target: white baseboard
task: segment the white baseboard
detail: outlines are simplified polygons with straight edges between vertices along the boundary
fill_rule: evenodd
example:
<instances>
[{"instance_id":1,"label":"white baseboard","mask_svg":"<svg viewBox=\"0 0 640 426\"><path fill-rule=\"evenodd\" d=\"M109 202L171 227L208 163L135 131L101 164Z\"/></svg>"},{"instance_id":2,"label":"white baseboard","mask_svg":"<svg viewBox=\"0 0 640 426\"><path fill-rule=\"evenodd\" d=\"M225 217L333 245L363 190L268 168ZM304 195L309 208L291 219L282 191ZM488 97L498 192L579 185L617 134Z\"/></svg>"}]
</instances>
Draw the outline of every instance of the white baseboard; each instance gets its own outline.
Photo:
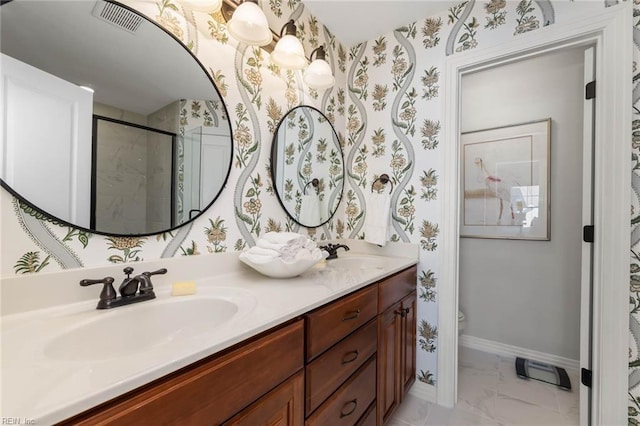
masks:
<instances>
[{"instance_id":1,"label":"white baseboard","mask_svg":"<svg viewBox=\"0 0 640 426\"><path fill-rule=\"evenodd\" d=\"M577 370L580 365L579 360L574 360L567 358L536 351L524 348L513 346L468 335L463 335L459 337L459 345L470 348L503 356L526 358L540 362L554 365L559 367Z\"/></svg>"},{"instance_id":2,"label":"white baseboard","mask_svg":"<svg viewBox=\"0 0 640 426\"><path fill-rule=\"evenodd\" d=\"M416 380L413 385L409 391L409 393L416 397L428 402L433 403L437 403L437 390L434 385L430 385Z\"/></svg>"}]
</instances>

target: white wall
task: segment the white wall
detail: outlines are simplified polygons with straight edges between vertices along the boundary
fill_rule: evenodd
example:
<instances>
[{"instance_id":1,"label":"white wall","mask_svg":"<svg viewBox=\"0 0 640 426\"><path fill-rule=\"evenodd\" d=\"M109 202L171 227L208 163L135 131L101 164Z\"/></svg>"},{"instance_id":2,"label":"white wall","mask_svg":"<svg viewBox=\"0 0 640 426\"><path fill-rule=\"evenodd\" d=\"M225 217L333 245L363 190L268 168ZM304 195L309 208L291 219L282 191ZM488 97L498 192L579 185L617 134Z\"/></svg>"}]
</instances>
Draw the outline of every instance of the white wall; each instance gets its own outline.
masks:
<instances>
[{"instance_id":1,"label":"white wall","mask_svg":"<svg viewBox=\"0 0 640 426\"><path fill-rule=\"evenodd\" d=\"M579 349L581 211L582 130L583 74L583 53L580 48L528 60L464 76L462 80L461 129L465 132L548 118L552 117L551 154L551 241L498 240L462 238L460 242L460 308L467 318L465 334L480 338L577 360Z\"/></svg>"}]
</instances>

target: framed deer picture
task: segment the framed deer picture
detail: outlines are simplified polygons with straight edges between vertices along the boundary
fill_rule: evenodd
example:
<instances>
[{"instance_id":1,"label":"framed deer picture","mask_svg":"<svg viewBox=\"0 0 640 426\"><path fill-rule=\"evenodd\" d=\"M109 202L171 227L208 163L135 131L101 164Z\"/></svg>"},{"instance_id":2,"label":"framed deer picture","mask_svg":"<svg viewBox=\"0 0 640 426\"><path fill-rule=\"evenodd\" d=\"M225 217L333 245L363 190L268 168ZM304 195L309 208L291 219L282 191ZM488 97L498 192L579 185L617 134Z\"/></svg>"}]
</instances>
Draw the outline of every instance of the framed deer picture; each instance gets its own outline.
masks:
<instances>
[{"instance_id":1,"label":"framed deer picture","mask_svg":"<svg viewBox=\"0 0 640 426\"><path fill-rule=\"evenodd\" d=\"M551 119L537 121L463 133L461 137L461 169L463 174L461 178L461 237L509 239L550 240L550 151Z\"/></svg>"}]
</instances>

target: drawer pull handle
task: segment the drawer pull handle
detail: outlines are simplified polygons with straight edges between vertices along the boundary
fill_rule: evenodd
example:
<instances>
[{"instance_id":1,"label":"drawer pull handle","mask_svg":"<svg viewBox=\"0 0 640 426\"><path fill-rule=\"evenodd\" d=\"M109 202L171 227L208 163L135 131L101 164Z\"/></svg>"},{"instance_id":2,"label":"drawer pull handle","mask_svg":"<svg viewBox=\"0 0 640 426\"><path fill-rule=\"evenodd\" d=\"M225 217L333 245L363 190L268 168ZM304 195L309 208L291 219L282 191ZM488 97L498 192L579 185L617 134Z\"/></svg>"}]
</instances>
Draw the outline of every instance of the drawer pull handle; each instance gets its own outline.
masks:
<instances>
[{"instance_id":1,"label":"drawer pull handle","mask_svg":"<svg viewBox=\"0 0 640 426\"><path fill-rule=\"evenodd\" d=\"M348 401L344 404L340 414L340 418L342 418L351 415L357 408L357 399L353 399L353 400ZM352 408L347 412L345 412L345 408L346 408L350 405L352 405Z\"/></svg>"},{"instance_id":2,"label":"drawer pull handle","mask_svg":"<svg viewBox=\"0 0 640 426\"><path fill-rule=\"evenodd\" d=\"M345 354L342 360L342 365L350 363L354 361L358 358L359 354L358 350L352 350L354 351L350 351Z\"/></svg>"},{"instance_id":3,"label":"drawer pull handle","mask_svg":"<svg viewBox=\"0 0 640 426\"><path fill-rule=\"evenodd\" d=\"M346 313L348 314L343 317L343 321L346 321L356 319L360 314L360 309L359 309L352 311Z\"/></svg>"},{"instance_id":4,"label":"drawer pull handle","mask_svg":"<svg viewBox=\"0 0 640 426\"><path fill-rule=\"evenodd\" d=\"M400 309L399 311L395 311L393 312L397 315L400 315L401 317L405 317L406 313L404 309Z\"/></svg>"}]
</instances>

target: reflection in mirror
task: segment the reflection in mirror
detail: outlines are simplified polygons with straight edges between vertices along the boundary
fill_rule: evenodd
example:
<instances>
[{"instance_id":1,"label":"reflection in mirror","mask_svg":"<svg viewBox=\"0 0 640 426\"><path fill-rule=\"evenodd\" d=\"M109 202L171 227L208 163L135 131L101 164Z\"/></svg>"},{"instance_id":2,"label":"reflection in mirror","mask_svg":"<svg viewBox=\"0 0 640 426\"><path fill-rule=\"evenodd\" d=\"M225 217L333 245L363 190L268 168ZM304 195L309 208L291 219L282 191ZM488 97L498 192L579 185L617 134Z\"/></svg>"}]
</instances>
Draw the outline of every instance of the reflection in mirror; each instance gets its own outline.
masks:
<instances>
[{"instance_id":1,"label":"reflection in mirror","mask_svg":"<svg viewBox=\"0 0 640 426\"><path fill-rule=\"evenodd\" d=\"M0 120L0 131L3 136L0 174L2 186L45 213L71 225L104 234L145 235L168 231L195 218L214 201L223 188L231 167L232 146L231 129L225 105L205 69L182 43L151 21L119 3L100 0L13 0L0 6L1 85L0 91L4 120Z\"/></svg>"},{"instance_id":2,"label":"reflection in mirror","mask_svg":"<svg viewBox=\"0 0 640 426\"><path fill-rule=\"evenodd\" d=\"M289 216L297 223L306 227L318 227L329 221L336 211L342 196L344 181L344 167L342 150L335 130L324 114L315 108L308 106L298 106L289 111L280 122L274 136L271 155L271 166L272 178L279 201Z\"/></svg>"},{"instance_id":3,"label":"reflection in mirror","mask_svg":"<svg viewBox=\"0 0 640 426\"><path fill-rule=\"evenodd\" d=\"M113 234L135 233L136 229L145 229L147 220L151 229L169 229L174 221L172 207L175 203L173 186L174 178L174 156L176 141L176 134L106 117L93 115L93 152L95 152L95 165L92 180L91 229L96 229ZM129 199L130 210L114 212L114 184L123 173L120 162L110 161L118 150L128 151L133 150L135 158L147 158L147 167L153 167L151 172L147 169L148 180L137 185L122 185L117 188L116 196ZM146 215L147 210L151 212L168 212L170 215ZM147 188L146 195L140 193L140 188ZM147 200L144 204L135 200ZM126 181L132 183L133 177Z\"/></svg>"}]
</instances>

